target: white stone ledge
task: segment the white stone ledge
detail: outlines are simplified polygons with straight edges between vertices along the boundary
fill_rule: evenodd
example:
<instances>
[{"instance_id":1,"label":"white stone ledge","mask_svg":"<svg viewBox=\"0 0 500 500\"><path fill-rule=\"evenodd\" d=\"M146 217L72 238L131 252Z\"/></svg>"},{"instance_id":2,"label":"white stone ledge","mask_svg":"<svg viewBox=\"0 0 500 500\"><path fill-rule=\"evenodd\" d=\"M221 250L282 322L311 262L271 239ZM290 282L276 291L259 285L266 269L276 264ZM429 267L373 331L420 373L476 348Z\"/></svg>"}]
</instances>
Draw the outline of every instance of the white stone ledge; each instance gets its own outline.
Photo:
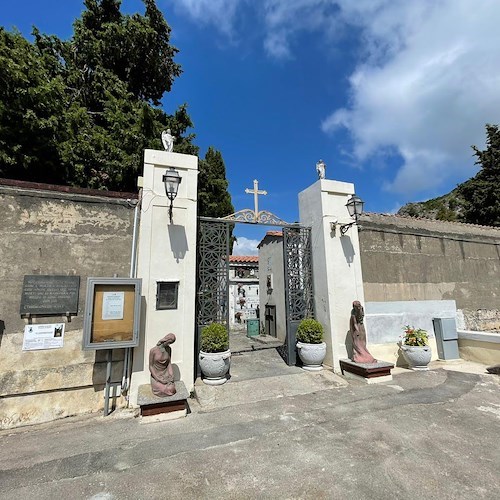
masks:
<instances>
[{"instance_id":1,"label":"white stone ledge","mask_svg":"<svg viewBox=\"0 0 500 500\"><path fill-rule=\"evenodd\" d=\"M500 333L498 334L487 332L482 332L466 330L457 330L458 336L459 339L468 340L480 341L481 342L500 343Z\"/></svg>"}]
</instances>

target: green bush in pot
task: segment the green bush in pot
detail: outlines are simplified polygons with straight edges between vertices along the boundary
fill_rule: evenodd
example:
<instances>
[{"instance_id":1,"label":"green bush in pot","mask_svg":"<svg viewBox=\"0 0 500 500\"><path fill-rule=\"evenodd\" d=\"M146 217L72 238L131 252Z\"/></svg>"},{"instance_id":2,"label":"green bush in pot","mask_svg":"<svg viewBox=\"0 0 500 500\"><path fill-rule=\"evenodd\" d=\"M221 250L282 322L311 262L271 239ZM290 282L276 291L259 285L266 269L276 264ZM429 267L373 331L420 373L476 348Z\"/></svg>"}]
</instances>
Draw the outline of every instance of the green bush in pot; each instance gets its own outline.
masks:
<instances>
[{"instance_id":1,"label":"green bush in pot","mask_svg":"<svg viewBox=\"0 0 500 500\"><path fill-rule=\"evenodd\" d=\"M315 344L319 344L323 342L323 336L324 332L323 327L317 320L311 318L307 318L302 320L299 324L297 331L296 336L297 341L304 343Z\"/></svg>"},{"instance_id":2,"label":"green bush in pot","mask_svg":"<svg viewBox=\"0 0 500 500\"><path fill-rule=\"evenodd\" d=\"M209 353L214 353L227 351L229 347L229 341L228 330L224 325L217 323L213 323L204 327L201 332L201 341L200 350Z\"/></svg>"}]
</instances>

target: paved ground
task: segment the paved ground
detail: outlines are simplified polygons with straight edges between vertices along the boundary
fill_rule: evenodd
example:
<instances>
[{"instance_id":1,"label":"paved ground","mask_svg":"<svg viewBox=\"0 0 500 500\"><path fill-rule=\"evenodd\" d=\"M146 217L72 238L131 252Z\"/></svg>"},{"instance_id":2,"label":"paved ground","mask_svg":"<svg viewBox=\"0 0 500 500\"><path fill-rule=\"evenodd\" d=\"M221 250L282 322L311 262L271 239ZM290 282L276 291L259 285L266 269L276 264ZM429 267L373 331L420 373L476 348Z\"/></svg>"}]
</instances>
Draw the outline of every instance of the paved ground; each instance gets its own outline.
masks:
<instances>
[{"instance_id":1,"label":"paved ground","mask_svg":"<svg viewBox=\"0 0 500 500\"><path fill-rule=\"evenodd\" d=\"M454 371L438 367L428 372L410 372L399 369L392 382L367 386L358 382L350 383L332 373L315 374L295 372L229 382L222 388L219 406L191 401L192 413L186 418L169 422L142 424L127 411L105 419L99 416L80 417L18 430L0 432L0 499L108 499L225 498L404 499L455 499L500 498L500 376L482 374L484 367L463 363L454 365ZM273 351L259 351L244 354L249 365L269 363ZM270 358L265 362L255 360L262 353Z\"/></svg>"}]
</instances>

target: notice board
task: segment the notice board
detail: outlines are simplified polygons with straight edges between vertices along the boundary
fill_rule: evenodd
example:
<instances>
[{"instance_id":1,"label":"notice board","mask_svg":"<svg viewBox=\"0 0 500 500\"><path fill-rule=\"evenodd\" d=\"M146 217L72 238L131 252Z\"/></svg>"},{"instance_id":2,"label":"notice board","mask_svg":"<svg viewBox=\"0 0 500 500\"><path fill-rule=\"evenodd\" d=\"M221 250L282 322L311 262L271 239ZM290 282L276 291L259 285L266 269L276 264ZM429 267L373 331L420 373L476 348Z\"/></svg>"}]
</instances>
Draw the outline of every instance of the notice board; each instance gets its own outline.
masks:
<instances>
[{"instance_id":1,"label":"notice board","mask_svg":"<svg viewBox=\"0 0 500 500\"><path fill-rule=\"evenodd\" d=\"M88 278L87 285L87 295L84 322L84 349L107 349L133 347L138 346L139 338L141 287L142 280L130 278Z\"/></svg>"}]
</instances>

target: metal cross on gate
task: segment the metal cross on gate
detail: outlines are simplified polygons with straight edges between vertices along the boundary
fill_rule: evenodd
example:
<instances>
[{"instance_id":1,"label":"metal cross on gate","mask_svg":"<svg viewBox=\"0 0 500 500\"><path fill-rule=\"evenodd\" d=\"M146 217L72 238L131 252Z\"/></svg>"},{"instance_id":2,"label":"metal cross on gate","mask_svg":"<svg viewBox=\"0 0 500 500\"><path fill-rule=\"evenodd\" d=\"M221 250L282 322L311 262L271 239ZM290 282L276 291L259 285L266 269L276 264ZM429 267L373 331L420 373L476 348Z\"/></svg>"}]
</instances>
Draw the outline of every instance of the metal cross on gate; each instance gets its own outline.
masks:
<instances>
[{"instance_id":1,"label":"metal cross on gate","mask_svg":"<svg viewBox=\"0 0 500 500\"><path fill-rule=\"evenodd\" d=\"M252 190L248 188L245 189L245 193L250 194L254 194L254 221L258 220L259 215L258 204L258 195L267 195L267 191L258 189L258 180L254 180L253 182L254 186L253 190Z\"/></svg>"}]
</instances>

